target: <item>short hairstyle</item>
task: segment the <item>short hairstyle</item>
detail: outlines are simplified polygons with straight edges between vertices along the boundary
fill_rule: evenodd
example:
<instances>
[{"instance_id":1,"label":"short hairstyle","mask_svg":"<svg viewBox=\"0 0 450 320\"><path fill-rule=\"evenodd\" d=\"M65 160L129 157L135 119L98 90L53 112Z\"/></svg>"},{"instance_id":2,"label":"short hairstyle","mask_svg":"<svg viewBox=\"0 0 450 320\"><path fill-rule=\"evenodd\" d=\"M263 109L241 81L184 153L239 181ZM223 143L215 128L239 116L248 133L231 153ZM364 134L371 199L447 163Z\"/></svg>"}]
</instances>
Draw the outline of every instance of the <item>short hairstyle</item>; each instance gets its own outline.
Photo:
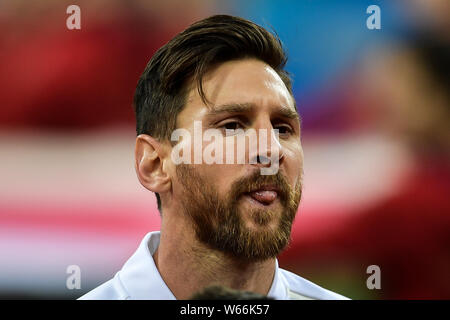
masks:
<instances>
[{"instance_id":1,"label":"short hairstyle","mask_svg":"<svg viewBox=\"0 0 450 320\"><path fill-rule=\"evenodd\" d=\"M136 118L136 128L137 134L147 134L159 140L170 140L171 133L176 129L176 118L185 105L187 94L189 89L188 82L197 83L198 93L206 105L207 101L202 86L202 78L213 66L227 61L248 58L258 59L266 63L276 71L292 96L292 89L290 76L284 68L287 61L287 57L280 40L276 34L272 34L262 27L252 22L239 17L224 15L215 15L194 23L173 38L153 55L140 78L135 92L133 105ZM161 212L161 201L159 196L156 192L159 212Z\"/></svg>"}]
</instances>

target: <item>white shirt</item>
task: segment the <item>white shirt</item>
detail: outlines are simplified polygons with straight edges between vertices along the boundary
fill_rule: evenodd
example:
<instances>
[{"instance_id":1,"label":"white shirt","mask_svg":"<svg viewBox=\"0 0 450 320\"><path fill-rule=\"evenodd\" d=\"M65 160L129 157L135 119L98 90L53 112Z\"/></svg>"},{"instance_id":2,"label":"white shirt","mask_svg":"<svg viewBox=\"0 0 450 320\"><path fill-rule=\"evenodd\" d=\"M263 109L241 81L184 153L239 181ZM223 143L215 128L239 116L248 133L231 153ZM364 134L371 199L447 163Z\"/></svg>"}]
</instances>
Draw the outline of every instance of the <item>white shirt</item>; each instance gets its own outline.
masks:
<instances>
[{"instance_id":1,"label":"white shirt","mask_svg":"<svg viewBox=\"0 0 450 320\"><path fill-rule=\"evenodd\" d=\"M154 262L153 255L159 245L160 239L160 232L157 231L146 234L137 250L113 278L79 298L83 300L125 300L129 299L146 300L175 300L175 297L163 280ZM270 289L267 296L279 300L284 300L325 299L327 300L348 299L345 297L325 289L307 280L279 267L277 259L275 261L276 265L274 278Z\"/></svg>"}]
</instances>

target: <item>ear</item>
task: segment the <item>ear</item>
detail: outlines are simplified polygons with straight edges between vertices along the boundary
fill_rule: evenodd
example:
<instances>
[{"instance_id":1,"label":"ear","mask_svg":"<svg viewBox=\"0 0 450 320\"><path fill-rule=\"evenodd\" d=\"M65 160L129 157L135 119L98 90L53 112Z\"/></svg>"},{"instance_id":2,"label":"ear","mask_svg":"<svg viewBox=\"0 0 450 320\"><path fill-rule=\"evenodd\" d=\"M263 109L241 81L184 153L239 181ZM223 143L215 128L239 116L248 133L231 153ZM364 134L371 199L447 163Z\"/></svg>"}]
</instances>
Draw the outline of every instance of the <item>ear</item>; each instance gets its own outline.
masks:
<instances>
[{"instance_id":1,"label":"ear","mask_svg":"<svg viewBox=\"0 0 450 320\"><path fill-rule=\"evenodd\" d=\"M169 173L165 169L164 165L165 155L165 149L161 142L146 134L141 134L136 138L135 153L135 167L138 178L141 184L147 189L153 192L160 193L169 191L171 187L171 181Z\"/></svg>"}]
</instances>

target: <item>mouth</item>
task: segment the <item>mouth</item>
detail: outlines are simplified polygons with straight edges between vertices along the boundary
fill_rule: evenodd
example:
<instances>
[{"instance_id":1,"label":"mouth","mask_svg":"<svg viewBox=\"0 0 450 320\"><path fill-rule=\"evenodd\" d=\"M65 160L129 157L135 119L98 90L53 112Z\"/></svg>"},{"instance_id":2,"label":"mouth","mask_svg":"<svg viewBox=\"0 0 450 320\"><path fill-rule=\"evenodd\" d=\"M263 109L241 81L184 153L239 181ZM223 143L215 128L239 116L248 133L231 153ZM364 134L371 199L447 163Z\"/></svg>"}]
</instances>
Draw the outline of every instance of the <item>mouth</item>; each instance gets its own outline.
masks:
<instances>
[{"instance_id":1,"label":"mouth","mask_svg":"<svg viewBox=\"0 0 450 320\"><path fill-rule=\"evenodd\" d=\"M272 186L263 186L246 193L243 194L256 204L264 206L268 206L275 202L279 196L279 191L276 187Z\"/></svg>"}]
</instances>

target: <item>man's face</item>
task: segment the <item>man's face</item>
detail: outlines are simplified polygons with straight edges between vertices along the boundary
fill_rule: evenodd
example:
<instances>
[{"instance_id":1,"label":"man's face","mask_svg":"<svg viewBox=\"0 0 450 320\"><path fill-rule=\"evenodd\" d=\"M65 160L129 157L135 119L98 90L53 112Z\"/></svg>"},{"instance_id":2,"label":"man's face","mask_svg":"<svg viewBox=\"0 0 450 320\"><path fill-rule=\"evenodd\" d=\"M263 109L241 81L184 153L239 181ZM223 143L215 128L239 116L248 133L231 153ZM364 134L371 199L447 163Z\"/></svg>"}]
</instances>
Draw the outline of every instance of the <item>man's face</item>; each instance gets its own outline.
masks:
<instances>
[{"instance_id":1,"label":"man's face","mask_svg":"<svg viewBox=\"0 0 450 320\"><path fill-rule=\"evenodd\" d=\"M203 131L210 129L218 129L223 135L223 164L216 163L184 164L176 165L176 173L172 183L173 199L178 201L193 225L198 240L214 249L218 249L234 257L261 260L277 256L288 243L292 224L301 196L301 186L303 166L303 154L300 139L300 122L291 97L282 80L273 69L263 62L253 59L247 59L226 62L207 73L203 81L203 88L210 105L204 105L195 86L190 90L186 105L177 118L177 128L184 128L194 136L194 122L200 121ZM268 138L268 146L259 145L256 151L245 146L245 163L238 162L236 148L237 135L227 133L225 129L254 129L258 137L265 130ZM264 150L267 157L278 162L279 168L273 175L261 175L261 168L271 166L250 159L262 159L261 154ZM230 145L235 147L233 164L225 161ZM178 144L188 144L192 151L199 141L183 139ZM202 151L216 140L202 143ZM278 137L273 135L273 129L279 129Z\"/></svg>"}]
</instances>

